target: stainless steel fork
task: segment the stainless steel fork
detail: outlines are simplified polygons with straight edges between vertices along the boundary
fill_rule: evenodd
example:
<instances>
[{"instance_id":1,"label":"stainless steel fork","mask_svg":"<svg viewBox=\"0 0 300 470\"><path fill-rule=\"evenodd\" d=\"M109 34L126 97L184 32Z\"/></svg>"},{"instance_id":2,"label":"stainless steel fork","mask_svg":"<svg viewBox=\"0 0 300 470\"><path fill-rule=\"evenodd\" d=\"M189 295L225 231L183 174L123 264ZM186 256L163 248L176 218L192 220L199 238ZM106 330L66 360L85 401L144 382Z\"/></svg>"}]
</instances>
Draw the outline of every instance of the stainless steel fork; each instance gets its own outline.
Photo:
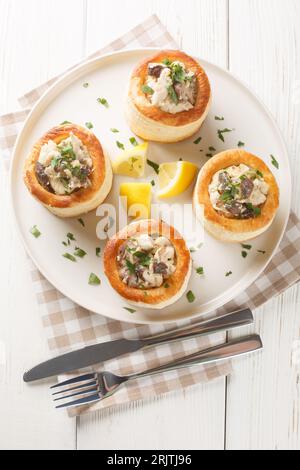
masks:
<instances>
[{"instance_id":1,"label":"stainless steel fork","mask_svg":"<svg viewBox=\"0 0 300 470\"><path fill-rule=\"evenodd\" d=\"M50 389L64 388L54 392L55 401L81 396L79 399L56 406L56 408L64 408L74 406L78 406L101 400L111 395L124 383L130 380L134 380L145 377L164 372L197 365L220 361L242 355L257 351L263 348L261 339L257 334L240 339L231 341L224 344L215 346L176 360L158 367L138 373L126 376L119 376L109 372L93 373L82 375L55 385ZM73 385L69 388L65 388L70 385Z\"/></svg>"}]
</instances>

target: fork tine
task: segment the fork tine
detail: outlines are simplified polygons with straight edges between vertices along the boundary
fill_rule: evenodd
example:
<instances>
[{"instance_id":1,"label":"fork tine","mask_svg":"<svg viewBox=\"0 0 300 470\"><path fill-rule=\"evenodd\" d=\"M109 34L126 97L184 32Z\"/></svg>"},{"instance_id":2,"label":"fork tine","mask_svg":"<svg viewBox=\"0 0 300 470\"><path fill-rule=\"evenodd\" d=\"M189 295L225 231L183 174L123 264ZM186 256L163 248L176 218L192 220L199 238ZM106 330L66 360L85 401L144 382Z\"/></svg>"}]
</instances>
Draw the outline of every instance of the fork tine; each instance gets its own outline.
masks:
<instances>
[{"instance_id":1,"label":"fork tine","mask_svg":"<svg viewBox=\"0 0 300 470\"><path fill-rule=\"evenodd\" d=\"M92 385L96 386L97 383L95 379L94 381L83 384L73 387L69 388L65 390L61 390L54 393L52 393L52 397L53 396L66 392L70 392L74 390L81 389L87 387L94 386Z\"/></svg>"},{"instance_id":2,"label":"fork tine","mask_svg":"<svg viewBox=\"0 0 300 470\"><path fill-rule=\"evenodd\" d=\"M77 391L77 392L67 395L62 396L54 399L53 401L58 401L69 398L80 395L85 395L92 392L97 392L98 390L97 386L95 386L86 390Z\"/></svg>"},{"instance_id":3,"label":"fork tine","mask_svg":"<svg viewBox=\"0 0 300 470\"><path fill-rule=\"evenodd\" d=\"M77 377L64 381L50 387L52 389L57 388L62 386L71 384L76 383L83 382L81 381L96 379L96 374L94 373L90 374L87 374Z\"/></svg>"},{"instance_id":4,"label":"fork tine","mask_svg":"<svg viewBox=\"0 0 300 470\"><path fill-rule=\"evenodd\" d=\"M73 406L78 406L93 402L94 401L98 401L101 399L98 393L90 396L85 397L78 400L57 406L55 407L58 409L60 409Z\"/></svg>"}]
</instances>

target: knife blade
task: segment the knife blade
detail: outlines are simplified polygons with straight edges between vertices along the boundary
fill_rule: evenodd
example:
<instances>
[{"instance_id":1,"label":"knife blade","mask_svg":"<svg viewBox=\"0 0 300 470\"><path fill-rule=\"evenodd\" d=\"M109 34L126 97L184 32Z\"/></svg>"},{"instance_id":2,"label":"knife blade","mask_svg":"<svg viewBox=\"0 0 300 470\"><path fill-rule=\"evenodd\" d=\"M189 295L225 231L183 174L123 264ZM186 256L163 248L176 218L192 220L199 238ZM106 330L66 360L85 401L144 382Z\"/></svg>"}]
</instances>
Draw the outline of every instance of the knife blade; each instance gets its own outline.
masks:
<instances>
[{"instance_id":1,"label":"knife blade","mask_svg":"<svg viewBox=\"0 0 300 470\"><path fill-rule=\"evenodd\" d=\"M46 361L36 366L24 373L23 378L24 382L30 382L46 378L80 369L129 353L136 352L144 346L144 342L141 340L131 340L121 339L117 340L98 344L86 347L82 349L71 352Z\"/></svg>"}]
</instances>

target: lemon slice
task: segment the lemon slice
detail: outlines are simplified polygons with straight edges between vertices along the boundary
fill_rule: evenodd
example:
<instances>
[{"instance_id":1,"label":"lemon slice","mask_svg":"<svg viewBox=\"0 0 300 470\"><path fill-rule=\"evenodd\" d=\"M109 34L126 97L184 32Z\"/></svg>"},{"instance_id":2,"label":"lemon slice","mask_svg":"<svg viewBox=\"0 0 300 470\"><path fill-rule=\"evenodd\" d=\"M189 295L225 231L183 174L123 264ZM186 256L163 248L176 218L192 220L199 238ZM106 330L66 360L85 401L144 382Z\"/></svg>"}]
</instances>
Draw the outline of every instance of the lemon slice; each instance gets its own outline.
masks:
<instances>
[{"instance_id":1,"label":"lemon slice","mask_svg":"<svg viewBox=\"0 0 300 470\"><path fill-rule=\"evenodd\" d=\"M148 143L146 142L132 148L125 150L114 160L112 164L114 173L120 175L122 175L137 178L144 176L146 159L146 156L148 148Z\"/></svg>"},{"instance_id":2,"label":"lemon slice","mask_svg":"<svg viewBox=\"0 0 300 470\"><path fill-rule=\"evenodd\" d=\"M152 187L150 183L122 183L120 186L120 196L127 197L127 212L130 217L135 218L148 218L150 214L151 208L151 189Z\"/></svg>"},{"instance_id":3,"label":"lemon slice","mask_svg":"<svg viewBox=\"0 0 300 470\"><path fill-rule=\"evenodd\" d=\"M160 198L168 198L176 196L182 193L189 187L193 180L198 170L198 167L190 162L186 161L178 161L176 162L164 163L159 166L159 187L160 189L156 195Z\"/></svg>"}]
</instances>

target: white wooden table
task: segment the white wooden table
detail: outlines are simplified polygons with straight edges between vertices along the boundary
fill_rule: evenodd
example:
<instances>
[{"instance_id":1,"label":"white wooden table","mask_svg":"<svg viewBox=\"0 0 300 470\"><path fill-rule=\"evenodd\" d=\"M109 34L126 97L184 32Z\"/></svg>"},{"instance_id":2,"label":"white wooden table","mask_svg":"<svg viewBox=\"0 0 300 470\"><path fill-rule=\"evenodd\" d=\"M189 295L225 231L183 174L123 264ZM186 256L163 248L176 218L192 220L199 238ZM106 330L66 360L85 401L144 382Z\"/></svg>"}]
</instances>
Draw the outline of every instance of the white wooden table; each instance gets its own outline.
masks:
<instances>
[{"instance_id":1,"label":"white wooden table","mask_svg":"<svg viewBox=\"0 0 300 470\"><path fill-rule=\"evenodd\" d=\"M48 355L22 245L16 235L10 212L5 180L2 171L0 185L0 204L1 216L0 245L1 258L0 267L1 290L0 301L0 449L23 449L131 449L300 449L300 366L292 362L293 347L300 338L300 287L295 287L256 312L255 331L261 333L265 346L264 354L235 362L235 372L228 380L224 379L142 404L137 404L72 420L63 413L55 412L49 399L48 384L29 387L22 383L22 371ZM263 100L274 115L287 141L293 168L294 195L293 208L300 213L300 167L297 158L300 151L300 4L299 0L142 0L0 0L0 114L18 109L17 96L64 69L127 30L153 13L157 13L182 48L229 69L249 85Z\"/></svg>"}]
</instances>

